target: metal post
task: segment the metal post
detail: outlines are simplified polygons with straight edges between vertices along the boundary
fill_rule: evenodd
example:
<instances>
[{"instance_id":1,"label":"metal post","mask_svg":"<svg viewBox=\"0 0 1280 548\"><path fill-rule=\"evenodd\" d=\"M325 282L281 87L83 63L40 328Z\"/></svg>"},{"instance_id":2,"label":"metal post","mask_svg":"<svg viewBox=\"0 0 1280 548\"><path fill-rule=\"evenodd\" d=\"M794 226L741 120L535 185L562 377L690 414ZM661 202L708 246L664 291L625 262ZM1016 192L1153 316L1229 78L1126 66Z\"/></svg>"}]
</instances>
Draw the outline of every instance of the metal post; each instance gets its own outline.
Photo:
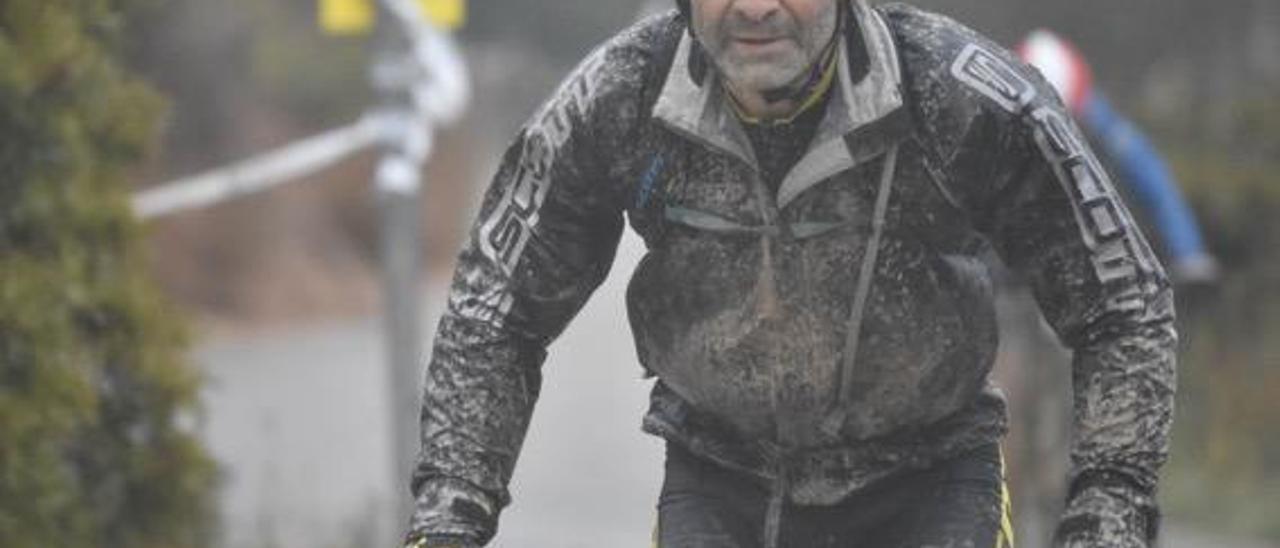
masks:
<instances>
[{"instance_id":1,"label":"metal post","mask_svg":"<svg viewBox=\"0 0 1280 548\"><path fill-rule=\"evenodd\" d=\"M381 254L383 265L384 326L386 335L388 392L392 443L392 483L395 506L393 531L398 531L407 525L412 503L408 493L409 477L419 445L417 430L422 357L419 278L421 253L420 248L418 206L418 188L388 189L383 183L399 175L378 176L378 204L381 211ZM392 165L403 160L387 156L378 171L400 171L411 166L406 163L398 168Z\"/></svg>"},{"instance_id":2,"label":"metal post","mask_svg":"<svg viewBox=\"0 0 1280 548\"><path fill-rule=\"evenodd\" d=\"M380 3L375 37L376 50L371 80L380 100L379 115L385 127L382 154L375 173L376 202L380 212L380 251L383 268L382 278L387 367L388 406L391 442L391 477L394 508L390 529L394 538L402 532L408 523L412 502L408 493L408 480L418 449L417 420L419 412L419 389L422 383L421 304L420 277L422 256L418 207L421 187L421 169L428 152L430 135L425 121L416 113L411 90L417 67L413 64L412 43L403 25Z\"/></svg>"},{"instance_id":3,"label":"metal post","mask_svg":"<svg viewBox=\"0 0 1280 548\"><path fill-rule=\"evenodd\" d=\"M420 289L422 248L418 210L422 167L431 150L433 125L453 123L467 106L469 88L466 66L447 34L424 21L416 5L408 0L377 0L376 50L371 79L380 100L375 116L382 129L382 156L377 167L375 185L382 226L380 241L383 266L383 290L388 367L388 405L391 442L391 479L394 493L393 534L398 536L408 524L413 502L408 493L409 478L420 446L418 425L424 365L420 308L422 302Z\"/></svg>"}]
</instances>

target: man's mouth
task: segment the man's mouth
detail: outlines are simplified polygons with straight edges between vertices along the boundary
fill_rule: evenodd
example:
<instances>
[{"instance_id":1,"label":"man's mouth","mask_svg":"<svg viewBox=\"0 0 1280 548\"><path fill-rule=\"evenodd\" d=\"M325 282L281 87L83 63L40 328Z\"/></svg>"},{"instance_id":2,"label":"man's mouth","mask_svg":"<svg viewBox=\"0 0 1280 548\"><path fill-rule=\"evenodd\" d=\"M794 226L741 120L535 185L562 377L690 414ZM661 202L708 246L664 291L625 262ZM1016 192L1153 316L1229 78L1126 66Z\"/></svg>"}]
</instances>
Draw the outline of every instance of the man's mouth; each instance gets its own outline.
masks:
<instances>
[{"instance_id":1,"label":"man's mouth","mask_svg":"<svg viewBox=\"0 0 1280 548\"><path fill-rule=\"evenodd\" d=\"M762 45L781 40L779 37L761 37L740 36L732 38L738 42L750 45Z\"/></svg>"},{"instance_id":2,"label":"man's mouth","mask_svg":"<svg viewBox=\"0 0 1280 548\"><path fill-rule=\"evenodd\" d=\"M735 36L731 38L732 45L745 53L752 54L767 54L784 47L787 41L785 37L773 36Z\"/></svg>"}]
</instances>

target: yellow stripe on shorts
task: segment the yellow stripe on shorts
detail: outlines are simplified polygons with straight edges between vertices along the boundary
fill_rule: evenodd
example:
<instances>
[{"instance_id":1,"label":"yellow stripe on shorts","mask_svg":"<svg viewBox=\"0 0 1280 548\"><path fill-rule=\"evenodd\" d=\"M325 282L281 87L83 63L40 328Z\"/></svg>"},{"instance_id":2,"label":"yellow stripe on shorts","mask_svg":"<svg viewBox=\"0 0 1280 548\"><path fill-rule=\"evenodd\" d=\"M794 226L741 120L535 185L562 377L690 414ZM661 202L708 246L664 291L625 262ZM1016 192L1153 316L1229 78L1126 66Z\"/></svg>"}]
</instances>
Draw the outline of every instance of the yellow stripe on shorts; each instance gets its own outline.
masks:
<instances>
[{"instance_id":1,"label":"yellow stripe on shorts","mask_svg":"<svg viewBox=\"0 0 1280 548\"><path fill-rule=\"evenodd\" d=\"M1001 520L1000 529L997 535L996 544L995 548L1014 548L1014 531L1012 523L1012 503L1005 472L1005 461L1002 448L1000 454L1001 476Z\"/></svg>"}]
</instances>

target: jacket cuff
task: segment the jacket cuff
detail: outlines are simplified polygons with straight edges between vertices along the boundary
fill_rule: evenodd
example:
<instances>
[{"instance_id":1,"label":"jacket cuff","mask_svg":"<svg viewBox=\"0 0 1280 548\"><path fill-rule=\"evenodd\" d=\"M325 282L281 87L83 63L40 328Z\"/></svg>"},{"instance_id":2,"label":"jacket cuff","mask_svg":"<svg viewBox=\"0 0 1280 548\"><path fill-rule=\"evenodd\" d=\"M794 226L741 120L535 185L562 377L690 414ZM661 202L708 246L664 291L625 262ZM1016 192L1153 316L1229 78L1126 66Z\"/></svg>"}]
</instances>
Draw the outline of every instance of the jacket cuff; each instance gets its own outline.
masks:
<instances>
[{"instance_id":1,"label":"jacket cuff","mask_svg":"<svg viewBox=\"0 0 1280 548\"><path fill-rule=\"evenodd\" d=\"M1122 474L1091 474L1080 476L1074 481L1064 514L1054 538L1054 546L1060 548L1085 548L1103 546L1118 548L1147 548L1154 545L1159 529L1160 513L1153 493L1138 486Z\"/></svg>"},{"instance_id":2,"label":"jacket cuff","mask_svg":"<svg viewBox=\"0 0 1280 548\"><path fill-rule=\"evenodd\" d=\"M1080 471L1074 474L1069 486L1068 500L1074 499L1081 492L1087 488L1097 485L1127 487L1141 494L1154 494L1157 486L1157 476L1152 472L1111 464L1111 465L1091 467Z\"/></svg>"},{"instance_id":3,"label":"jacket cuff","mask_svg":"<svg viewBox=\"0 0 1280 548\"><path fill-rule=\"evenodd\" d=\"M420 537L412 538L405 543L404 548L476 548L481 545L468 537L463 537L448 535L429 535Z\"/></svg>"},{"instance_id":4,"label":"jacket cuff","mask_svg":"<svg viewBox=\"0 0 1280 548\"><path fill-rule=\"evenodd\" d=\"M407 539L414 542L420 539L441 539L468 540L472 544L462 544L462 547L481 546L488 542L494 534L499 510L492 497L470 483L460 480L445 478L437 478L423 483L416 499Z\"/></svg>"}]
</instances>

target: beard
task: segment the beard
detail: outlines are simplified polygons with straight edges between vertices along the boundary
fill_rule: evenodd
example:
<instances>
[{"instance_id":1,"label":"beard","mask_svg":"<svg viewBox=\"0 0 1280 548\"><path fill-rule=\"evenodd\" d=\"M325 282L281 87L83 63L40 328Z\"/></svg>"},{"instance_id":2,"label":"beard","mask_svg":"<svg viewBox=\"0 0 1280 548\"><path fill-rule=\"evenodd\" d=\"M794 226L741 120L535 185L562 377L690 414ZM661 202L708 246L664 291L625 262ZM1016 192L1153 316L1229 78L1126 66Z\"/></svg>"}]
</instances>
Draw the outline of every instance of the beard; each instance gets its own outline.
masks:
<instances>
[{"instance_id":1,"label":"beard","mask_svg":"<svg viewBox=\"0 0 1280 548\"><path fill-rule=\"evenodd\" d=\"M775 17L760 21L753 21L729 14L717 24L697 27L698 39L720 73L735 88L760 92L782 88L804 77L810 68L818 59L833 36L838 23L836 2L831 2L810 24L803 24L790 17ZM768 39L767 43L743 41L743 38Z\"/></svg>"}]
</instances>

